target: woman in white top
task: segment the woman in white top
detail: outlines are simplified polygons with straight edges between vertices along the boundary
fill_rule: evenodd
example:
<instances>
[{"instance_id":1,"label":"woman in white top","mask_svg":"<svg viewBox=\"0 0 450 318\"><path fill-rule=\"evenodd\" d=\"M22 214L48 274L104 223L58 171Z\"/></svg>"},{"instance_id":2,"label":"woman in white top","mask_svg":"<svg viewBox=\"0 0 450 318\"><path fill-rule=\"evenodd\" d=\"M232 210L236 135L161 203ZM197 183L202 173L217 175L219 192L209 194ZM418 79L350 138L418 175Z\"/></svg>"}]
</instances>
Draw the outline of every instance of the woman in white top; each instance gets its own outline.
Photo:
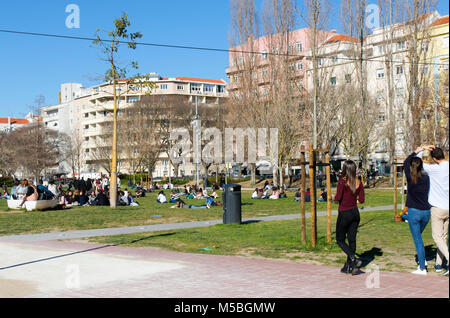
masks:
<instances>
[{"instance_id":1,"label":"woman in white top","mask_svg":"<svg viewBox=\"0 0 450 318\"><path fill-rule=\"evenodd\" d=\"M163 203L167 203L167 199L163 191L162 191L160 192L159 193L157 198L157 202L163 204Z\"/></svg>"}]
</instances>

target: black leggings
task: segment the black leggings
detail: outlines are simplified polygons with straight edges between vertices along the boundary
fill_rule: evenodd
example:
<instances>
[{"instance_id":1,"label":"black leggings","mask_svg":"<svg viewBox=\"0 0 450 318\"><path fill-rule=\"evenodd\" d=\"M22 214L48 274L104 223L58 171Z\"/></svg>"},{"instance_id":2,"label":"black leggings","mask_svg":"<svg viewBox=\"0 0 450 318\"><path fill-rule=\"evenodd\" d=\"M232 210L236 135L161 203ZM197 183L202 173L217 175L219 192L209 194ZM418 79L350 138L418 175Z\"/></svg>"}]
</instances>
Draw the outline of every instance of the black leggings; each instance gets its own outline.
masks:
<instances>
[{"instance_id":1,"label":"black leggings","mask_svg":"<svg viewBox=\"0 0 450 318\"><path fill-rule=\"evenodd\" d=\"M339 212L336 227L336 239L337 243L341 249L345 252L348 257L347 261L350 262L351 259L354 258L356 250L356 240L357 232L360 221L360 216L358 208L355 209ZM348 240L348 245L346 242L346 237Z\"/></svg>"}]
</instances>

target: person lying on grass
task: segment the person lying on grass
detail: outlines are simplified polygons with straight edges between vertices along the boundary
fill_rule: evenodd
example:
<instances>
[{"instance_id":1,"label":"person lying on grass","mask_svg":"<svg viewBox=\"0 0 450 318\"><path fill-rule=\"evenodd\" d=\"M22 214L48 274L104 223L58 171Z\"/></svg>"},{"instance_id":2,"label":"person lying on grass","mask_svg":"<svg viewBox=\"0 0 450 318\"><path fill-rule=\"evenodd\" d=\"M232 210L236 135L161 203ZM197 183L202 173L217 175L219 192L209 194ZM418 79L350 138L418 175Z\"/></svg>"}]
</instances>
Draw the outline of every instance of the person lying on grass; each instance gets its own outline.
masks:
<instances>
[{"instance_id":1,"label":"person lying on grass","mask_svg":"<svg viewBox=\"0 0 450 318\"><path fill-rule=\"evenodd\" d=\"M171 208L175 208L192 209L203 209L210 208L210 205L208 204L199 206L193 205L189 205L185 203L185 202L180 199L178 199L177 202L177 204L173 206L171 206Z\"/></svg>"}]
</instances>

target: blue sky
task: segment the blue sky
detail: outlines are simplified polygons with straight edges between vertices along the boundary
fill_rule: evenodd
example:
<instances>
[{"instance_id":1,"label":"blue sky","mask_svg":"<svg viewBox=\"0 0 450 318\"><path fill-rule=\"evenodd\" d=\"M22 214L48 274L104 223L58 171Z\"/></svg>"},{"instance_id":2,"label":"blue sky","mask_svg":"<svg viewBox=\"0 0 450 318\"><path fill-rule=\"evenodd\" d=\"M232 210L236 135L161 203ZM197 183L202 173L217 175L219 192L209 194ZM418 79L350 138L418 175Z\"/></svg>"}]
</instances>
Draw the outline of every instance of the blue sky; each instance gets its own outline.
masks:
<instances>
[{"instance_id":1,"label":"blue sky","mask_svg":"<svg viewBox=\"0 0 450 318\"><path fill-rule=\"evenodd\" d=\"M153 0L131 0L127 1L107 0L17 0L0 2L0 29L42 33L48 33L92 38L98 28L111 29L113 20L119 17L124 10L129 16L132 24L129 30L142 32L143 38L139 41L143 42L228 49L230 17L228 0L196 0L192 1L178 0L157 1ZM108 66L100 60L100 52L88 41L65 40L0 33L0 117L22 117L29 112L36 96L41 94L45 96L47 105L57 104L60 84L69 82L80 83L88 87L97 83ZM224 71L228 65L228 53L148 47L139 47L134 51L124 48L125 60L132 59L138 61L141 73L157 72L164 76L185 76L228 80ZM68 29L65 24L68 13L65 12L66 6L73 3L80 7L80 29ZM438 10L441 15L448 14L448 1L439 1ZM337 21L333 21L329 27L339 29ZM339 1L331 1L333 6L339 7Z\"/></svg>"}]
</instances>

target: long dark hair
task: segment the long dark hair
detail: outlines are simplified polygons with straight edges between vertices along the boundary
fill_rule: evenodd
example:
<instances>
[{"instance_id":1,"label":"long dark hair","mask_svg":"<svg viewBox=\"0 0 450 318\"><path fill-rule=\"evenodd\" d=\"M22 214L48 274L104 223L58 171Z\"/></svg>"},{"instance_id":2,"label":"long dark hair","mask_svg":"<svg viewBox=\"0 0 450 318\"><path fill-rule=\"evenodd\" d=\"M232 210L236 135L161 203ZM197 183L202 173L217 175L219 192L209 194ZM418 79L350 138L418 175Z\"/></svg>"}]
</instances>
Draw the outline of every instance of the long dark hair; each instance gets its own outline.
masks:
<instances>
[{"instance_id":1,"label":"long dark hair","mask_svg":"<svg viewBox=\"0 0 450 318\"><path fill-rule=\"evenodd\" d=\"M349 187L353 195L356 191L357 187L357 179L356 172L357 168L356 163L350 160L346 160L343 165L340 175L340 177L345 179L346 183Z\"/></svg>"},{"instance_id":2,"label":"long dark hair","mask_svg":"<svg viewBox=\"0 0 450 318\"><path fill-rule=\"evenodd\" d=\"M423 163L422 159L418 157L415 157L411 160L410 165L410 171L412 182L413 184L417 184L418 181L422 178L423 174Z\"/></svg>"}]
</instances>

